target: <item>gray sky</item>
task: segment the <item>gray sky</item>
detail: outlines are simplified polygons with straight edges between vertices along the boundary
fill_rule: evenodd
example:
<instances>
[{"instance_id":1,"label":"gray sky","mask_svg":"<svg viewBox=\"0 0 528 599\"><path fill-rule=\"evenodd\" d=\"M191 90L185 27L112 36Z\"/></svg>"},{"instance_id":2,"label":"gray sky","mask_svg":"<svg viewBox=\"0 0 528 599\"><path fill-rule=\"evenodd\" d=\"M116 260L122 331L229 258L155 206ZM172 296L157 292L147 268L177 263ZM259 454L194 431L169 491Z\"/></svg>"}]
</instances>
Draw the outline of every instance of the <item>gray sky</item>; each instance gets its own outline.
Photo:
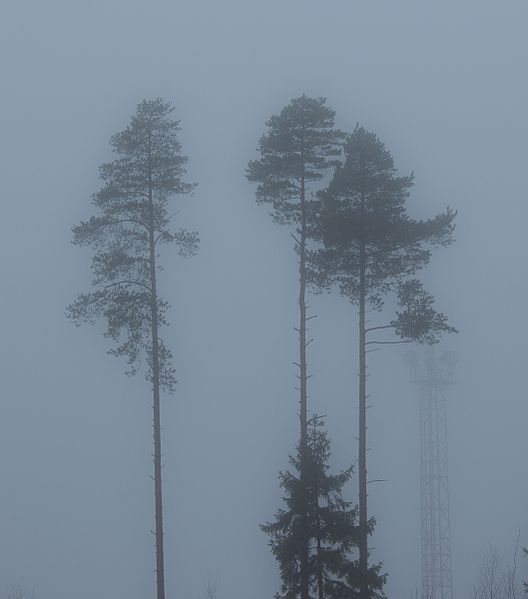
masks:
<instances>
[{"instance_id":1,"label":"gray sky","mask_svg":"<svg viewBox=\"0 0 528 599\"><path fill-rule=\"evenodd\" d=\"M410 206L416 215L431 215L449 205L458 209L456 244L435 257L424 279L461 333L443 345L460 353L458 383L449 393L449 438L453 564L456 599L469 595L481 554L491 542L509 552L518 531L528 544L526 349L525 205L528 86L526 77L528 5L523 1L414 2L277 0L148 2L116 0L21 2L3 0L0 18L2 214L0 221L0 271L2 275L0 443L0 586L23 578L44 599L138 598L154 595L153 490L150 478L151 420L149 390L142 377L125 378L123 364L107 355L101 327L76 329L64 317L64 309L77 292L89 287L89 252L70 246L71 226L91 214L90 194L98 189L97 166L110 157L108 137L125 127L141 98L161 96L175 103L191 180L199 182L194 197L181 200L183 223L200 231L200 255L185 262L167 248L159 287L173 305L167 338L174 352L179 381L177 393L163 402L168 596L202 599L204 582L210 574L219 580L219 599L269 599L278 588L278 572L258 524L271 517L280 500L276 471L285 467L297 434L295 375L296 264L287 229L274 225L242 174L269 117L300 93L325 96L337 112L337 125L350 130L358 121L384 139L403 174L414 170L417 179ZM419 504L417 391L409 386L400 348L372 356L369 475L386 481L370 488L370 507L379 524L372 544L390 576L386 592L395 599L406 599L419 584ZM321 296L310 301L314 309L311 408L326 414L337 468L356 460L355 310L339 297Z\"/></svg>"}]
</instances>

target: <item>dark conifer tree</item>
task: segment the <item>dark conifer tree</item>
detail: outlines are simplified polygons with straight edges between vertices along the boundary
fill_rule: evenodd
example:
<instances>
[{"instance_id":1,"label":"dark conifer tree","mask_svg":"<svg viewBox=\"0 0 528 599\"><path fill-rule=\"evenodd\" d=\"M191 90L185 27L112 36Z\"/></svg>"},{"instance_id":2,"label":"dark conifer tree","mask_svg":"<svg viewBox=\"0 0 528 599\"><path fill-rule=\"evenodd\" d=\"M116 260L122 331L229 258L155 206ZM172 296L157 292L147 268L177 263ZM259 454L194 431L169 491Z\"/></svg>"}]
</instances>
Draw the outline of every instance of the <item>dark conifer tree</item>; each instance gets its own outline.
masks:
<instances>
[{"instance_id":1,"label":"dark conifer tree","mask_svg":"<svg viewBox=\"0 0 528 599\"><path fill-rule=\"evenodd\" d=\"M301 595L303 563L302 553L306 534L308 538L308 562L306 570L310 597L317 599L350 599L358 597L362 576L356 554L359 537L359 529L357 523L357 511L343 497L343 487L351 477L352 467L337 474L329 474L330 443L321 419L316 416L309 421L305 467L305 483L301 483L301 451L299 443L296 457L289 457L294 471L280 472L280 483L285 493L286 509L280 509L275 516L275 520L260 527L270 536L270 546L279 564L282 582L281 591L277 596L286 599L297 599ZM364 580L371 596L382 596L381 589L386 577L380 574L380 564L370 568ZM306 518L302 515L306 508Z\"/></svg>"},{"instance_id":2,"label":"dark conifer tree","mask_svg":"<svg viewBox=\"0 0 528 599\"><path fill-rule=\"evenodd\" d=\"M368 541L366 443L366 357L369 346L413 341L434 343L441 333L454 331L443 314L435 311L433 298L414 277L415 273L429 263L432 247L448 245L452 241L455 213L449 209L429 220L414 220L407 213L406 203L414 176L397 176L392 156L381 141L373 134L358 126L346 139L344 147L344 163L336 168L332 179L327 188L319 193L318 217L314 221L323 248L310 254L310 280L322 288L335 286L359 308L359 487L360 563L362 571L368 571ZM379 311L383 308L385 296L395 291L399 307L394 318L388 322L367 327L365 315L367 304ZM379 334L392 330L397 334L397 340L379 338ZM362 599L368 598L368 590L365 585L362 590Z\"/></svg>"},{"instance_id":3,"label":"dark conifer tree","mask_svg":"<svg viewBox=\"0 0 528 599\"><path fill-rule=\"evenodd\" d=\"M258 150L260 158L249 163L246 173L249 181L258 184L256 194L257 202L271 204L274 222L295 227L294 241L299 263L299 292L298 296L299 314L299 360L297 364L299 369L300 467L302 482L304 478L303 457L306 449L307 427L307 386L308 376L306 352L309 341L307 337L306 274L306 257L310 218L313 202L310 193L314 191L313 186L323 178L325 171L336 164L335 158L340 154L340 133L334 130L334 111L325 105L325 98L312 98L302 95L283 108L280 114L272 116L267 123L268 132L259 139ZM301 562L301 599L308 599L307 562L308 558L307 539L305 539Z\"/></svg>"},{"instance_id":4,"label":"dark conifer tree","mask_svg":"<svg viewBox=\"0 0 528 599\"><path fill-rule=\"evenodd\" d=\"M82 294L68 307L67 315L77 324L83 321L94 322L99 316L106 320L105 335L116 343L109 353L127 358L130 374L135 373L142 357L146 358L146 376L152 387L153 397L155 516L157 599L165 599L161 461L160 388L172 392L176 381L171 352L160 336L160 328L167 323L166 315L169 304L158 294L157 283L159 249L162 244L175 243L181 256L189 256L197 252L198 234L183 229L172 231L169 225L172 217L171 200L177 195L189 193L194 186L183 181L187 159L178 140L179 123L171 118L172 106L159 99L141 101L128 127L111 138L110 143L118 158L100 166L101 189L91 199L97 214L73 228L74 244L92 246L95 251L92 261L94 291Z\"/></svg>"},{"instance_id":5,"label":"dark conifer tree","mask_svg":"<svg viewBox=\"0 0 528 599\"><path fill-rule=\"evenodd\" d=\"M525 594L527 594L528 596L528 583L527 581L523 581L523 583ZM528 549L527 547L523 547L523 552L525 556L528 556Z\"/></svg>"}]
</instances>

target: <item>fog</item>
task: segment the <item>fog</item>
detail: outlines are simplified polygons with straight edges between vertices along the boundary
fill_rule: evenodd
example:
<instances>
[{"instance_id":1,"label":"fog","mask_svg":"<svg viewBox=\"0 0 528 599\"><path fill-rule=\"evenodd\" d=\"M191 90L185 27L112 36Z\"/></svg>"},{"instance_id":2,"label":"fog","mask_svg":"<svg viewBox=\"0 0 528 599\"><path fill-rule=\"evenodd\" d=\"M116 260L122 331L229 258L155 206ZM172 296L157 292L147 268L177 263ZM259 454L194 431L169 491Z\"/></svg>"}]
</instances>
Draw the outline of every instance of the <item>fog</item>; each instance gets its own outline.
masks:
<instances>
[{"instance_id":1,"label":"fog","mask_svg":"<svg viewBox=\"0 0 528 599\"><path fill-rule=\"evenodd\" d=\"M206 580L218 580L218 599L270 599L280 588L279 571L260 527L282 504L277 472L287 467L298 433L296 378L297 264L288 228L274 224L243 174L270 117L297 95L324 96L336 112L336 126L350 132L358 122L378 135L392 152L399 172L416 174L409 209L418 218L436 214L448 205L457 210L455 244L435 253L422 278L460 333L446 338L439 348L458 352L456 384L448 390L449 470L454 599L470 597L482 555L492 543L509 558L519 530L521 544L528 544L526 353L526 159L528 88L526 74L528 5L524 2L312 1L175 1L6 2L0 23L2 212L0 237L1 309L0 314L0 589L22 579L39 599L154 597L151 392L142 374L126 378L124 362L108 356L102 326L75 328L64 316L65 307L91 283L90 250L72 246L71 226L91 215L90 195L99 189L98 165L112 158L108 138L125 127L141 99L161 97L174 103L184 153L189 156L188 179L199 184L192 195L178 200L182 225L200 231L199 254L186 261L166 246L158 286L171 305L166 338L173 352L178 381L176 393L162 398L167 596L203 599ZM369 486L369 512L378 522L370 545L389 576L385 589L388 598L406 599L420 587L420 508L418 390L409 384L403 346L394 346L370 356L368 477L385 481ZM332 467L344 468L357 460L356 310L336 294L310 296L312 344L308 353L310 410L325 414L333 450ZM521 576L528 579L528 559L518 558ZM348 491L356 502L356 479Z\"/></svg>"}]
</instances>

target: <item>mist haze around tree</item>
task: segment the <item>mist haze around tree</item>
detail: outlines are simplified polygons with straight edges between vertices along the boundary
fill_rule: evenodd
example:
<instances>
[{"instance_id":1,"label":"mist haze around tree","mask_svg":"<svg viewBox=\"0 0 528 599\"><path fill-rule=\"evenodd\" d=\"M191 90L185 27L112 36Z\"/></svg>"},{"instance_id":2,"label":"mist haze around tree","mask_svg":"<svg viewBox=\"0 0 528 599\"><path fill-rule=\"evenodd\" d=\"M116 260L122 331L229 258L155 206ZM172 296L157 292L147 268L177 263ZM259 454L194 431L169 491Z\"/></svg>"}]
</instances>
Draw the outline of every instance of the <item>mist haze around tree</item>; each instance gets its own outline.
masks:
<instances>
[{"instance_id":1,"label":"mist haze around tree","mask_svg":"<svg viewBox=\"0 0 528 599\"><path fill-rule=\"evenodd\" d=\"M90 217L90 197L99 187L98 165L115 159L107 140L125 128L141 99L161 97L173 103L189 180L200 184L182 199L176 227L200 231L200 251L191 261L164 254L159 290L171 303L165 336L172 352L177 381L174 395L163 397L164 479L167 587L171 595L201 599L206 579L217 597L268 599L280 589L278 568L259 524L268 522L282 503L277 473L286 470L300 433L295 373L298 270L289 235L254 204L254 188L243 175L247 162L257 158L257 143L268 117L299 96L324 97L336 113L335 127L351 133L358 122L390 148L401 174L415 173L408 207L413 218L426 219L450 206L457 212L454 244L435 253L419 278L458 331L438 347L458 352L456 384L448 390L451 532L455 597L483 597L491 547L496 549L506 590L514 543L519 531L517 597L521 598L528 568L522 549L528 542L528 500L525 371L526 353L525 188L528 88L526 71L528 6L522 1L426 4L408 0L396 3L326 2L122 2L5 2L0 23L2 209L0 245L3 308L0 314L0 582L6 596L33 595L39 599L154 596L151 399L147 380L122 376L126 365L108 357L103 323L77 330L63 317L76 292L89 289L91 249L71 246L71 227ZM418 391L409 382L402 347L369 356L368 470L375 482L369 485L369 512L377 518L371 541L373 563L383 562L387 597L409 598L420 585ZM323 415L332 444L331 473L357 463L357 353L356 314L345 297L309 295L310 320L310 410ZM356 502L355 473L343 488L346 498Z\"/></svg>"}]
</instances>

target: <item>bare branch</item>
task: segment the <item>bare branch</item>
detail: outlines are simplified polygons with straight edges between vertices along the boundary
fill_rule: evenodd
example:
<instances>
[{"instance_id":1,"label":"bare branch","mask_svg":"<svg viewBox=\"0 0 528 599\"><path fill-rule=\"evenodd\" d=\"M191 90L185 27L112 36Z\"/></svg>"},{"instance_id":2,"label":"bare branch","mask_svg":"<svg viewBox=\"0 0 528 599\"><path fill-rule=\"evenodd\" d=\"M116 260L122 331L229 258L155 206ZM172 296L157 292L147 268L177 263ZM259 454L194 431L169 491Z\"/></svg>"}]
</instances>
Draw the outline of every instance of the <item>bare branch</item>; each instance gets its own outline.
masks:
<instances>
[{"instance_id":1,"label":"bare branch","mask_svg":"<svg viewBox=\"0 0 528 599\"><path fill-rule=\"evenodd\" d=\"M370 341L365 344L366 345L374 345L372 344L381 345L388 345L405 344L412 343L412 340L400 340L398 341Z\"/></svg>"},{"instance_id":2,"label":"bare branch","mask_svg":"<svg viewBox=\"0 0 528 599\"><path fill-rule=\"evenodd\" d=\"M392 324L388 324L388 325L377 326L371 327L365 329L365 333L368 333L372 331L386 329L393 329L396 327Z\"/></svg>"},{"instance_id":3,"label":"bare branch","mask_svg":"<svg viewBox=\"0 0 528 599\"><path fill-rule=\"evenodd\" d=\"M106 292L107 289L122 285L130 286L131 285L136 285L142 287L146 289L151 293L151 290L149 286L145 284L138 281L130 280L123 280L115 282L114 282L103 287L103 288Z\"/></svg>"}]
</instances>

